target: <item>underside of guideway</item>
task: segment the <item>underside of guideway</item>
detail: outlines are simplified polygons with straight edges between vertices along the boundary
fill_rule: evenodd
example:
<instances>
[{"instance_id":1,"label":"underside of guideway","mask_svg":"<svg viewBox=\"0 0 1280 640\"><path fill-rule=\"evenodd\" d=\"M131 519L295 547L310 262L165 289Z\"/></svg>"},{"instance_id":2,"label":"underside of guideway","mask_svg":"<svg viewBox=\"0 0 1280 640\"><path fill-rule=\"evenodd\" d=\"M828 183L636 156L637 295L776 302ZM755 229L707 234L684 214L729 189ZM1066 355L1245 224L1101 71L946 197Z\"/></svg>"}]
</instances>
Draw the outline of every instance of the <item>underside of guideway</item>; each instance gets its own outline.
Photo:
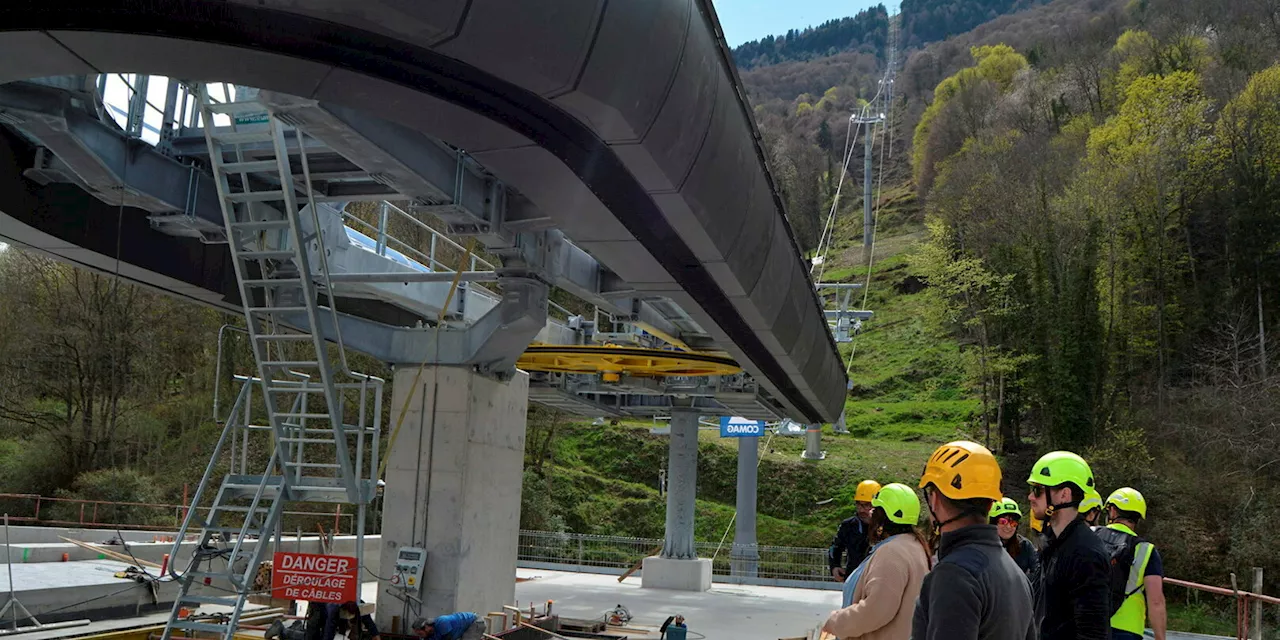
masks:
<instances>
[{"instance_id":1,"label":"underside of guideway","mask_svg":"<svg viewBox=\"0 0 1280 640\"><path fill-rule=\"evenodd\" d=\"M142 72L261 88L275 111L294 113L297 125L333 151L327 170L361 172L371 181L336 180L328 197L336 200L405 199L460 214L448 220L453 235L473 235L490 249L555 228L591 262L559 265L567 271L585 265L586 279L566 277L552 285L596 296L615 321L667 320L661 330L701 350L723 351L743 368L750 380L738 393L758 392L768 412L814 422L834 422L843 402L844 371L763 161L753 124L708 3L672 0L640 6L589 1L548 7L522 2L443 2L419 9L385 1L315 9L296 2L117 2L85 7L73 3L13 2L0 9L0 82L55 75ZM20 177L46 159L47 140L9 136L5 141L2 236L83 265L112 271L119 246L123 276L231 310L239 305L222 246L166 234L139 215L125 215L118 244L113 223L117 207L90 200L84 190L53 179L42 186ZM339 322L411 326L415 318L383 297L363 296ZM166 202L197 218L215 203L206 182L187 194L188 180L160 184L172 192ZM477 193L456 193L438 160L440 147L465 153ZM124 143L113 167L116 177L158 175L136 164L147 155ZM178 165L199 154L175 123L165 123ZM599 403L557 382L546 391ZM77 147L101 154L112 146L97 138ZM86 123L70 118L62 136L83 133ZM153 203L140 198L125 202L130 212ZM673 322L663 308L678 308L685 321ZM21 122L30 111L4 109ZM407 344L394 334L380 346Z\"/></svg>"}]
</instances>

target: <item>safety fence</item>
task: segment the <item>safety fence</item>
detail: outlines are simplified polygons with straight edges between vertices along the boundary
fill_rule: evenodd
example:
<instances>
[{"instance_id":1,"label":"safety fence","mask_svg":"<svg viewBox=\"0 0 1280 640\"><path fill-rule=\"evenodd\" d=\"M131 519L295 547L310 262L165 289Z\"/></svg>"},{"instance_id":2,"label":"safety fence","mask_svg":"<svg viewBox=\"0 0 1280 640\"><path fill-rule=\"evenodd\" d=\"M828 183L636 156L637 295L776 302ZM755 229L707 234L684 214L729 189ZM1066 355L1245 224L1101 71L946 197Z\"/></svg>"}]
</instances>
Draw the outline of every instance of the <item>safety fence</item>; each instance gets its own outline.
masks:
<instances>
[{"instance_id":1,"label":"safety fence","mask_svg":"<svg viewBox=\"0 0 1280 640\"><path fill-rule=\"evenodd\" d=\"M634 568L646 557L659 553L664 542L660 539L522 530L519 535L518 557L521 567L591 573L622 574ZM698 557L712 559L713 579L725 582L826 589L839 589L839 584L831 580L827 566L825 549L760 545L753 547L758 560L751 562L734 561L731 557L731 545L727 543L722 546L714 542L695 542ZM735 562L739 564L740 571L733 571Z\"/></svg>"},{"instance_id":2,"label":"safety fence","mask_svg":"<svg viewBox=\"0 0 1280 640\"><path fill-rule=\"evenodd\" d=\"M1238 586L1235 574L1231 574L1232 588L1218 587L1165 577L1163 581L1167 591L1169 586L1183 587L1193 592L1200 592L1229 597L1235 600L1236 608L1236 630L1235 637L1239 640L1260 640L1265 637L1275 637L1276 629L1267 623L1262 605L1280 605L1280 598L1260 594L1263 582L1262 568L1254 568L1253 583L1253 591L1243 591Z\"/></svg>"},{"instance_id":3,"label":"safety fence","mask_svg":"<svg viewBox=\"0 0 1280 640\"><path fill-rule=\"evenodd\" d=\"M134 502L53 497L29 494L0 493L0 511L8 512L10 523L17 524L136 530L169 529L180 524L190 506L181 504ZM333 511L284 511L290 524L300 526L305 523L311 533L317 524L324 528L326 533L354 533L354 513L349 507L345 513L342 505L337 505ZM198 512L208 511L208 507L195 507Z\"/></svg>"}]
</instances>

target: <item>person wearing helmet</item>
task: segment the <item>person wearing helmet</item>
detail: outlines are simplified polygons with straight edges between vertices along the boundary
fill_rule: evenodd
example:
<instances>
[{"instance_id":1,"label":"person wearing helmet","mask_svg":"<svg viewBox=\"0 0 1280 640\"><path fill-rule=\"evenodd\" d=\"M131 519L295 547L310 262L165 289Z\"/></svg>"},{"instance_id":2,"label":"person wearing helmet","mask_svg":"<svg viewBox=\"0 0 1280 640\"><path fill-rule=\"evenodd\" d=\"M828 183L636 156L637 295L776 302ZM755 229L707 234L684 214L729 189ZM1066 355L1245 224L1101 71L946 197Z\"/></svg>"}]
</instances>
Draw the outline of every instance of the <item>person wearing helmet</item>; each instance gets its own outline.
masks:
<instances>
[{"instance_id":1,"label":"person wearing helmet","mask_svg":"<svg viewBox=\"0 0 1280 640\"><path fill-rule=\"evenodd\" d=\"M1113 640L1141 640L1146 622L1149 621L1156 640L1166 640L1167 616L1163 585L1163 569L1161 556L1152 544L1138 537L1136 530L1139 523L1147 517L1147 505L1141 493L1132 488L1125 487L1114 491L1106 501L1109 524L1095 531L1110 553L1112 564L1111 590L1112 598L1111 636Z\"/></svg>"},{"instance_id":2,"label":"person wearing helmet","mask_svg":"<svg viewBox=\"0 0 1280 640\"><path fill-rule=\"evenodd\" d=\"M829 569L833 578L843 582L853 570L866 557L868 548L868 528L873 507L871 503L875 495L882 489L878 482L869 479L861 482L857 487L855 493L855 516L844 520L840 525L828 553Z\"/></svg>"},{"instance_id":3,"label":"person wearing helmet","mask_svg":"<svg viewBox=\"0 0 1280 640\"><path fill-rule=\"evenodd\" d=\"M1018 534L1018 526L1022 517L1022 513L1017 503L1013 499L1006 497L993 505L989 515L990 522L997 527L997 532L1010 556L1024 573L1029 576L1038 563L1038 555L1036 549L1028 539Z\"/></svg>"},{"instance_id":4,"label":"person wearing helmet","mask_svg":"<svg viewBox=\"0 0 1280 640\"><path fill-rule=\"evenodd\" d=\"M873 509L870 520L868 537L872 545L866 557L850 574L844 584L843 608L833 612L824 625L823 630L840 638L859 638L865 640L907 640L910 636L914 604L930 565L930 553L923 537L916 528L921 509L919 500L914 490L904 484L894 483L883 487L872 500Z\"/></svg>"},{"instance_id":5,"label":"person wearing helmet","mask_svg":"<svg viewBox=\"0 0 1280 640\"><path fill-rule=\"evenodd\" d=\"M987 523L991 505L1001 499L1001 472L995 457L983 446L969 441L957 441L939 447L927 462L919 484L936 528L941 532L938 545L938 562L925 578L914 611L911 638L917 640L1033 640L1036 634L1031 595L1027 579L1003 547L995 527Z\"/></svg>"},{"instance_id":6,"label":"person wearing helmet","mask_svg":"<svg viewBox=\"0 0 1280 640\"><path fill-rule=\"evenodd\" d=\"M1099 493L1096 489L1091 488L1086 493L1085 498L1080 502L1079 510L1086 523L1091 527L1096 529L1101 524L1100 519L1103 504Z\"/></svg>"},{"instance_id":7,"label":"person wearing helmet","mask_svg":"<svg viewBox=\"0 0 1280 640\"><path fill-rule=\"evenodd\" d=\"M1038 554L1042 551L1044 546L1043 521L1033 516L1029 521L1029 529L1028 538L1032 543Z\"/></svg>"},{"instance_id":8,"label":"person wearing helmet","mask_svg":"<svg viewBox=\"0 0 1280 640\"><path fill-rule=\"evenodd\" d=\"M1031 576L1041 640L1107 640L1110 636L1110 560L1103 544L1080 516L1078 508L1087 491L1096 485L1089 465L1077 454L1057 450L1042 457L1035 463L1028 479L1030 489L1029 498L1033 516L1045 521L1046 544L1040 555L1040 563Z\"/></svg>"}]
</instances>

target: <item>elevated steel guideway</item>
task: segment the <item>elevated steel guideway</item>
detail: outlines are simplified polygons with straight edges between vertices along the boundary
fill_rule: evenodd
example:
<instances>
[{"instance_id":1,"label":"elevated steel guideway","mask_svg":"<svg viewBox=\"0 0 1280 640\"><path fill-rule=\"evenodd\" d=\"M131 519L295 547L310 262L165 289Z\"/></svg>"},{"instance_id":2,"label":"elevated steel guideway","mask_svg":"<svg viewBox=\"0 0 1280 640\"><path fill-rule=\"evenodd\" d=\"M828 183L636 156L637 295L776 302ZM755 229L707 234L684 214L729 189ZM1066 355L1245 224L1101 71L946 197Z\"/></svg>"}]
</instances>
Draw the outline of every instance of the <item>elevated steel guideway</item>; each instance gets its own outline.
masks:
<instances>
[{"instance_id":1,"label":"elevated steel guideway","mask_svg":"<svg viewBox=\"0 0 1280 640\"><path fill-rule=\"evenodd\" d=\"M476 236L493 253L561 231L567 245L593 261L560 263L565 276L545 282L606 303L631 322L662 304L678 308L688 321L667 324L693 348L724 350L776 404L776 413L812 422L836 421L844 398L845 376L822 309L795 245L709 0L665 0L647 3L568 2L551 4L496 0L442 1L416 7L378 1L316 5L288 0L70 3L16 0L0 6L0 82L124 72L262 88L262 99L332 151L333 192L317 191L334 202L404 198L437 209L452 234ZM87 266L113 271L118 238L125 277L231 310L240 307L224 246L148 221L148 198L167 188L172 209L188 217L217 202L205 185L162 183L132 194L117 238L115 208L90 196L84 186L47 178L42 186L22 177L24 170L49 170L46 140L9 133L0 142L0 236ZM479 194L458 192L430 171L429 151L463 151ZM376 296L358 311L360 321L407 327L419 316ZM567 272L581 267L595 289L575 290ZM180 136L174 136L172 162L188 167ZM347 141L324 138L324 128L361 133ZM361 165L362 153L391 160L387 166ZM9 127L23 128L24 115L7 110ZM374 350L356 343L356 330L343 331L349 347ZM126 163L130 176L159 175ZM127 144L130 163L148 155ZM447 209L473 196L480 206Z\"/></svg>"}]
</instances>

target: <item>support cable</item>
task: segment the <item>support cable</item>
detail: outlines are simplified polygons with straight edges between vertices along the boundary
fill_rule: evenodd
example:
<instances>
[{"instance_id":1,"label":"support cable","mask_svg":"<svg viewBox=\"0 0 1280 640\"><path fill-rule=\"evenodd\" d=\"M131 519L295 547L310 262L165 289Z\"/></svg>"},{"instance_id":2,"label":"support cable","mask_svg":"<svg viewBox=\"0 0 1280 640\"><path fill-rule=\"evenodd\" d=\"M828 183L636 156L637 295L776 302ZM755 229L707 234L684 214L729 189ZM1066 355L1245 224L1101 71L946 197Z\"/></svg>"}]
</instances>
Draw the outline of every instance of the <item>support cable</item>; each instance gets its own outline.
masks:
<instances>
[{"instance_id":1,"label":"support cable","mask_svg":"<svg viewBox=\"0 0 1280 640\"><path fill-rule=\"evenodd\" d=\"M825 265L825 255L827 242L834 232L834 223L838 208L843 183L847 175L847 167L857 143L857 133L854 133L854 116L851 115L848 121L844 151L842 155L841 172L831 206L815 252L815 257L822 257L822 264ZM820 266L811 262L809 271L811 275L815 267ZM818 281L820 281L825 269L819 269Z\"/></svg>"},{"instance_id":2,"label":"support cable","mask_svg":"<svg viewBox=\"0 0 1280 640\"><path fill-rule=\"evenodd\" d=\"M879 174L875 191L875 201L873 209L871 233L871 239L868 250L867 263L867 273L863 290L864 294L862 308L866 310L872 283L876 238L877 240L878 218L881 211L883 183L886 162L885 157L885 148L892 145L892 139L887 137L892 121L892 103L886 106L885 116L886 120L885 126L881 128L881 144L879 165ZM851 342L851 348L845 372L846 379L851 371L857 344L857 339L860 333L855 333ZM881 87L888 85L892 78L892 66L886 69L885 79ZM895 46L891 39L891 60L893 56L892 51Z\"/></svg>"}]
</instances>

